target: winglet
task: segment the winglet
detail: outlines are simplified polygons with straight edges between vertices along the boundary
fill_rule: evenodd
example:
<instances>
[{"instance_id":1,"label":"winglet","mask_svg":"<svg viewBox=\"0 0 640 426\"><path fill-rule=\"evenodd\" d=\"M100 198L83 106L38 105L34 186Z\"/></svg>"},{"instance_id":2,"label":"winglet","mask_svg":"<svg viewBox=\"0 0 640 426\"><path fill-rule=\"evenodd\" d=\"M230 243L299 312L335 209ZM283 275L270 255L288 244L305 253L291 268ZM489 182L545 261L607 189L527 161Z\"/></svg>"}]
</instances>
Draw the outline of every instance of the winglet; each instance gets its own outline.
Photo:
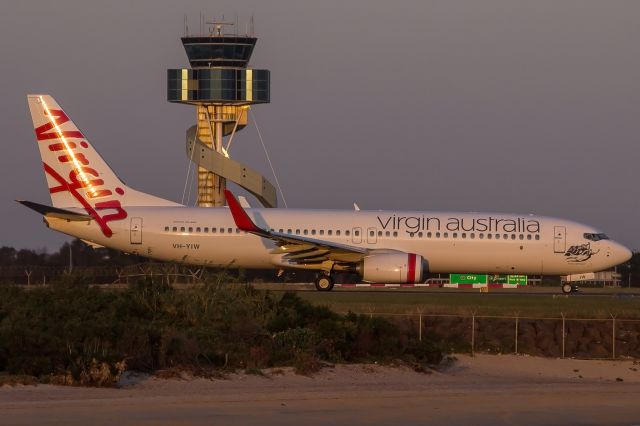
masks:
<instances>
[{"instance_id":1,"label":"winglet","mask_svg":"<svg viewBox=\"0 0 640 426\"><path fill-rule=\"evenodd\" d=\"M255 224L249 217L231 191L225 189L224 193L230 210L236 225L240 229L247 232L262 234L266 233L264 230L255 225Z\"/></svg>"}]
</instances>

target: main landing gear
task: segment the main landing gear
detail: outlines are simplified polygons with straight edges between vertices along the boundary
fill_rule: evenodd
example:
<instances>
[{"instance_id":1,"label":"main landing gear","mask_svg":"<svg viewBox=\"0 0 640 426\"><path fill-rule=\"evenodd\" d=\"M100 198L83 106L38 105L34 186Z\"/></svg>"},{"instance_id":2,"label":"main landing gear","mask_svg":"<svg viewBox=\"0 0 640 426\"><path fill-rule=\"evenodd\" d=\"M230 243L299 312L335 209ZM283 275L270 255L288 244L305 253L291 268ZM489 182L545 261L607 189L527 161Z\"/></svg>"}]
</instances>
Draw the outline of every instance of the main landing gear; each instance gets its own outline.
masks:
<instances>
[{"instance_id":1,"label":"main landing gear","mask_svg":"<svg viewBox=\"0 0 640 426\"><path fill-rule=\"evenodd\" d=\"M565 294L569 294L574 293L578 291L578 289L577 285L574 285L570 283L564 283L562 286L562 292Z\"/></svg>"},{"instance_id":2,"label":"main landing gear","mask_svg":"<svg viewBox=\"0 0 640 426\"><path fill-rule=\"evenodd\" d=\"M334 280L330 275L326 274L319 274L316 278L315 282L315 286L318 291L330 291L333 289L334 285Z\"/></svg>"}]
</instances>

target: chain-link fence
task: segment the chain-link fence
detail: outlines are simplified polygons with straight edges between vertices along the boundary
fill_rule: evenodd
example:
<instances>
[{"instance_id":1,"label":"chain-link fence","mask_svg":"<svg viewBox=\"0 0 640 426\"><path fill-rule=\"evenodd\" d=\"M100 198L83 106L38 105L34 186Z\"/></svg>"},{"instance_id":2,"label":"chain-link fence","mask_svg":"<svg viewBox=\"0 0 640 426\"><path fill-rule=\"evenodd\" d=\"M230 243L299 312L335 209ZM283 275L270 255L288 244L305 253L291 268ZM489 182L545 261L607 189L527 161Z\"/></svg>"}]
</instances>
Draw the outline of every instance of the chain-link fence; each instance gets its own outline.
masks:
<instances>
[{"instance_id":1,"label":"chain-link fence","mask_svg":"<svg viewBox=\"0 0 640 426\"><path fill-rule=\"evenodd\" d=\"M419 311L415 313L393 313L371 312L361 314L386 317L414 330L419 340L428 339L438 343L447 351L456 352L505 354L509 353L551 357L593 359L640 358L640 319L621 319L614 316L607 318L569 318L562 314L557 317L496 316L470 314L466 315L429 314Z\"/></svg>"},{"instance_id":2,"label":"chain-link fence","mask_svg":"<svg viewBox=\"0 0 640 426\"><path fill-rule=\"evenodd\" d=\"M123 266L107 266L75 267L70 271L77 276L83 277L95 284L127 284L146 278L156 278L170 284L194 283L202 280L209 273L220 273L220 271L202 267L193 267L171 263L149 262ZM54 266L26 266L14 265L0 267L0 274L1 280L7 283L22 285L44 285L65 275L70 275L69 268Z\"/></svg>"}]
</instances>

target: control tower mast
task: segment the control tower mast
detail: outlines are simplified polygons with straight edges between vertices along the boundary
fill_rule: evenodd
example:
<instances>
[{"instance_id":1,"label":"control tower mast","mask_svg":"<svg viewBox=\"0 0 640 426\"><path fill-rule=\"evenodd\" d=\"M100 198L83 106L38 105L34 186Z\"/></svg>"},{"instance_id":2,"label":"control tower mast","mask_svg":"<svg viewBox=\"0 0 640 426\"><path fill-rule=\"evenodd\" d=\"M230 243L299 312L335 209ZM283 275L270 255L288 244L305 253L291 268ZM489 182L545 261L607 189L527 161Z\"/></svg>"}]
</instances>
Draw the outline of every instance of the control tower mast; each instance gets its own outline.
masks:
<instances>
[{"instance_id":1,"label":"control tower mast","mask_svg":"<svg viewBox=\"0 0 640 426\"><path fill-rule=\"evenodd\" d=\"M181 40L189 61L191 68L167 69L167 98L169 102L193 105L196 109L196 125L187 130L187 156L198 165L198 205L204 207L224 206L225 202L224 192L227 179L234 181L257 197L265 207L275 207L277 200L274 186L258 173L231 159L222 141L227 135L231 141L236 131L245 128L250 105L270 102L270 70L248 68L248 64L257 40L253 33L253 21L250 31L243 35L238 34L237 24L221 21L207 22L208 34L204 34L205 21L201 18L201 35L186 34Z\"/></svg>"}]
</instances>

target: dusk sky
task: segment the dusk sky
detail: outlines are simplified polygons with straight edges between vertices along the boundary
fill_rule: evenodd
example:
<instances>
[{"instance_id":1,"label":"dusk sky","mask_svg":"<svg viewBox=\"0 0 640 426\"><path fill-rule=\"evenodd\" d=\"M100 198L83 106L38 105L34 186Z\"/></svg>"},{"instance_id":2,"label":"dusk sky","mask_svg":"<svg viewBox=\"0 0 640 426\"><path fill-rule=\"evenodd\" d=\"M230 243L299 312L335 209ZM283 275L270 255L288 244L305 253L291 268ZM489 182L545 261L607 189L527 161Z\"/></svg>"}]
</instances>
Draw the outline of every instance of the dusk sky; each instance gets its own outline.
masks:
<instances>
[{"instance_id":1,"label":"dusk sky","mask_svg":"<svg viewBox=\"0 0 640 426\"><path fill-rule=\"evenodd\" d=\"M0 244L53 251L69 238L45 228L39 215L12 201L17 198L50 204L26 99L28 93L51 93L121 178L131 187L180 202L188 167L184 144L185 130L195 122L194 108L166 101L166 69L189 66L180 41L186 13L192 32L197 31L199 13L248 23L253 13L258 41L250 66L271 69L271 103L252 108L291 208L351 208L354 201L363 209L439 210L534 213L570 219L596 226L632 249L640 249L639 209L640 205L640 1L493 0L390 1L99 1L11 1L0 3L0 126L3 137ZM255 129L250 125L235 138L230 155L272 177Z\"/></svg>"}]
</instances>

